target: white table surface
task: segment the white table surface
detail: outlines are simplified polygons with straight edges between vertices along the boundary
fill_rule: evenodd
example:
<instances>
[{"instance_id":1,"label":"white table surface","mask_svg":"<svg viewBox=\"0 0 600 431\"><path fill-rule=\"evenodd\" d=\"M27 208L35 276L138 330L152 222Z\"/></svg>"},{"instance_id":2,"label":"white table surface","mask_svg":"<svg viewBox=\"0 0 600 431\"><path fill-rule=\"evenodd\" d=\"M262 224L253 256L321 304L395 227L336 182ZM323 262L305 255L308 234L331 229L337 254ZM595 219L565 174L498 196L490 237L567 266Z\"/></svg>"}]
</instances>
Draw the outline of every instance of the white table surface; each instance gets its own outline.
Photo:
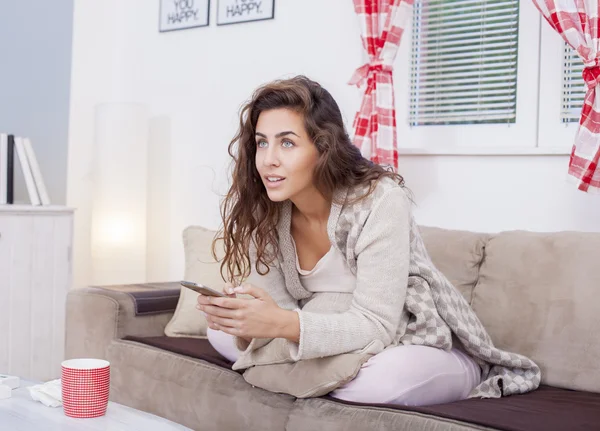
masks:
<instances>
[{"instance_id":1,"label":"white table surface","mask_svg":"<svg viewBox=\"0 0 600 431\"><path fill-rule=\"evenodd\" d=\"M78 419L69 417L64 414L62 406L54 408L46 406L37 401L33 401L26 387L36 383L21 380L21 384L19 388L13 390L11 398L0 400L0 430L5 431L105 431L190 431L190 429L160 417L109 401L105 417Z\"/></svg>"}]
</instances>

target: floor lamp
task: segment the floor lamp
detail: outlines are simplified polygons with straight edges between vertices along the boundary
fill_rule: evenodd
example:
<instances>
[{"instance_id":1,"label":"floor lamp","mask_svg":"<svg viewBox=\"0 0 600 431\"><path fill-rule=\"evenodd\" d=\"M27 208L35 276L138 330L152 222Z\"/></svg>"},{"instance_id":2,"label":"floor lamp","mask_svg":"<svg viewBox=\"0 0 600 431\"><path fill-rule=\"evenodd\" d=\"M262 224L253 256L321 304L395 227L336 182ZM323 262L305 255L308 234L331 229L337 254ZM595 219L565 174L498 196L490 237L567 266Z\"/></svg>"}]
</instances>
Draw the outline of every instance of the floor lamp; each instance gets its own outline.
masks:
<instances>
[{"instance_id":1,"label":"floor lamp","mask_svg":"<svg viewBox=\"0 0 600 431\"><path fill-rule=\"evenodd\" d=\"M101 285L137 283L146 282L147 166L148 131L149 125L146 105L134 103L106 103L95 106L95 120L92 216L91 231L92 285Z\"/></svg>"}]
</instances>

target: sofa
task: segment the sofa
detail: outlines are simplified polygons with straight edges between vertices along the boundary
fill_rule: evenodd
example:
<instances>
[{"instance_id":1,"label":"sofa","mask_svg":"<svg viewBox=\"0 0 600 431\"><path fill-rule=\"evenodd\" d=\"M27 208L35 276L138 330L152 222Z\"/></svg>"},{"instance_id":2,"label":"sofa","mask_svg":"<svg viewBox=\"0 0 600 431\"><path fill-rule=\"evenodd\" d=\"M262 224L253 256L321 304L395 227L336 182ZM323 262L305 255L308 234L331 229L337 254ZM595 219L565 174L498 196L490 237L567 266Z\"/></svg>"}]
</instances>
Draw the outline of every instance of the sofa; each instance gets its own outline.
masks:
<instances>
[{"instance_id":1,"label":"sofa","mask_svg":"<svg viewBox=\"0 0 600 431\"><path fill-rule=\"evenodd\" d=\"M600 430L600 233L569 232L543 233L512 231L490 234L422 226L421 232L432 261L455 285L471 305L498 347L527 355L540 365L543 382L537 391L498 399L472 399L426 407L405 407L342 402L329 397L298 399L288 395L269 392L249 385L240 373L232 370L230 363L213 349L205 338L165 335L165 329L172 319L180 298L180 285L176 282L78 288L70 291L67 298L66 358L89 357L108 359L111 364L110 400L164 417L195 430L325 431L376 430L516 430ZM205 236L190 247L191 238L200 227L190 227L184 232L186 263L202 261L195 253L207 253L211 243Z\"/></svg>"}]
</instances>

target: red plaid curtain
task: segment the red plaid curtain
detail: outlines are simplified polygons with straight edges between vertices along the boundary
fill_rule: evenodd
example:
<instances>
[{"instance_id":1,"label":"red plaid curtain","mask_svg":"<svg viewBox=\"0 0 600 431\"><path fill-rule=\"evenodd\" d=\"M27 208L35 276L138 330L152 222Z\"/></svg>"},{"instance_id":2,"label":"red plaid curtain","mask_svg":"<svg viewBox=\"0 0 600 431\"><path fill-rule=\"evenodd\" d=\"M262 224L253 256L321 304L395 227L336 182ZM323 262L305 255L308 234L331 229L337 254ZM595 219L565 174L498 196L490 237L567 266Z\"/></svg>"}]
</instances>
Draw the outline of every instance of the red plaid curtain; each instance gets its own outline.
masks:
<instances>
[{"instance_id":1,"label":"red plaid curtain","mask_svg":"<svg viewBox=\"0 0 600 431\"><path fill-rule=\"evenodd\" d=\"M363 156L379 164L392 166L397 171L398 162L394 94L392 73L394 60L397 53L404 29L411 16L413 0L354 0L355 9L361 24L361 34L363 45L369 56L369 62L356 70L349 84L360 86L366 85L360 109L356 115L353 126L355 130L354 144L361 149Z\"/></svg>"},{"instance_id":2,"label":"red plaid curtain","mask_svg":"<svg viewBox=\"0 0 600 431\"><path fill-rule=\"evenodd\" d=\"M600 170L598 166L600 154L600 100L599 96L600 72L599 60L600 52L599 42L600 38L598 20L599 0L532 0L548 22L562 37L569 45L575 49L584 62L585 67L583 74L587 87L580 123L571 154L569 169L569 179L575 180L578 184L578 188L583 191L600 191Z\"/></svg>"}]
</instances>

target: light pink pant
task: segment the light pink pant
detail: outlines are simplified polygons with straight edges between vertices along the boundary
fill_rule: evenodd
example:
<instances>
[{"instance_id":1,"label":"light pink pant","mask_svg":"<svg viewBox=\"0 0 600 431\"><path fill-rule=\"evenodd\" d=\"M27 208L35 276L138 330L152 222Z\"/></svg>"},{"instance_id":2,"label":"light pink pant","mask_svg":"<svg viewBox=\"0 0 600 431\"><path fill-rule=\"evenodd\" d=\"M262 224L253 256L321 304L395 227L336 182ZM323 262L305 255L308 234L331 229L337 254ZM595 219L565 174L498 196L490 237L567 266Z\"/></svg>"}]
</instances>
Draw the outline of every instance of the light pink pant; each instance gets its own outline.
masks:
<instances>
[{"instance_id":1,"label":"light pink pant","mask_svg":"<svg viewBox=\"0 0 600 431\"><path fill-rule=\"evenodd\" d=\"M388 349L374 356L366 362L353 380L328 394L342 400L365 403L379 403L412 406L434 405L465 399L474 387L480 383L481 373L480 367L468 356L456 349L449 351L424 346L408 345ZM212 346L222 355L232 362L237 360L239 353L231 336L223 332L208 329L208 338Z\"/></svg>"}]
</instances>

